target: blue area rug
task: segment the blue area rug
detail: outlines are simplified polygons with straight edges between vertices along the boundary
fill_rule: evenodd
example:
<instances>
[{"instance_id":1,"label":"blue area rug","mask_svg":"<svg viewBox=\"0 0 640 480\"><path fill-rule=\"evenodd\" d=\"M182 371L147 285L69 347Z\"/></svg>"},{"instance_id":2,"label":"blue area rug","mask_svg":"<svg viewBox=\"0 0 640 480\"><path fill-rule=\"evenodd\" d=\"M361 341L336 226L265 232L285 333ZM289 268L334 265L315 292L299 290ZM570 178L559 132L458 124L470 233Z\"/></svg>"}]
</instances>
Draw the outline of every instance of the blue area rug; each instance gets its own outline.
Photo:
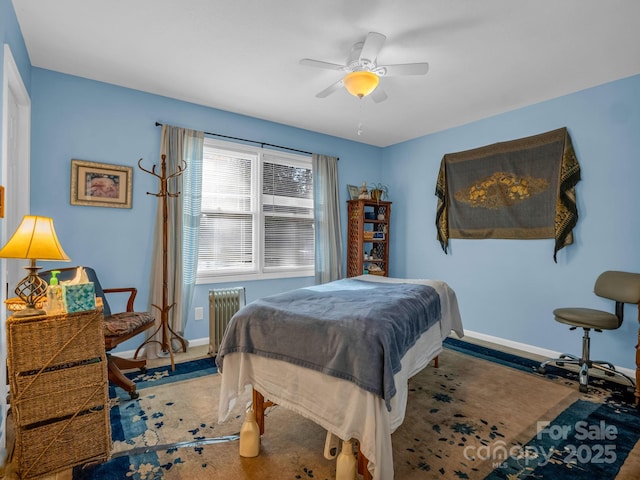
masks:
<instances>
[{"instance_id":1,"label":"blue area rug","mask_svg":"<svg viewBox=\"0 0 640 480\"><path fill-rule=\"evenodd\" d=\"M539 375L536 370L540 362L527 358L449 337L444 340L445 347L458 352L487 360L500 365ZM590 377L589 385L596 388L591 393L605 395L610 402L619 402L623 404L633 404L635 400L633 390L626 385L600 377ZM579 381L578 373L550 364L546 368L546 373L543 377L553 380L560 381L573 388Z\"/></svg>"},{"instance_id":2,"label":"blue area rug","mask_svg":"<svg viewBox=\"0 0 640 480\"><path fill-rule=\"evenodd\" d=\"M169 383L197 378L203 376L217 373L217 368L213 356L200 359L179 363L175 363L175 368L172 372L171 366L158 367L149 369L145 372L133 372L124 374L129 378L136 383L137 391L152 386L154 387ZM109 395L111 399L117 397L125 399L129 398L129 395L121 389L110 384L109 389Z\"/></svg>"},{"instance_id":3,"label":"blue area rug","mask_svg":"<svg viewBox=\"0 0 640 480\"><path fill-rule=\"evenodd\" d=\"M591 395L603 395L602 403L579 399L549 423L539 423L535 437L515 451L515 455L504 452L504 460L498 457L497 468L485 478L489 480L511 480L528 478L571 479L614 479L640 437L640 415L637 408L633 407L634 394L627 386L601 378L592 378L589 383ZM454 350L526 372L534 372L540 362L451 338L447 338L444 345ZM565 382L574 389L578 383L578 374L549 364L546 377Z\"/></svg>"},{"instance_id":4,"label":"blue area rug","mask_svg":"<svg viewBox=\"0 0 640 480\"><path fill-rule=\"evenodd\" d=\"M632 405L633 397L625 387L607 380L594 380L586 396L578 392L576 374L557 367L548 367L546 377L534 372L539 362L455 339L446 339L439 369L428 367L410 380L407 416L404 423L393 435L394 463L397 480L444 479L512 480L525 479L550 479L554 480L640 478L640 463L630 476L618 477L620 470L631 471L625 463L640 437L640 416ZM224 441L238 431L242 419L239 415L229 425L221 426L216 423L217 394L213 390L217 381L215 361L209 358L177 364L174 373L168 367L154 368L143 374L128 375L137 383L140 398L132 401L122 389L110 388L113 448L113 458L106 463L73 468L73 479L142 480L215 478L228 479L333 479L335 474L335 462L329 462L322 457L323 430L305 419L278 407L269 418L261 455L254 459L239 459L236 441ZM222 438L224 443L203 445L198 442ZM549 401L549 405L537 405L536 398Z\"/></svg>"},{"instance_id":5,"label":"blue area rug","mask_svg":"<svg viewBox=\"0 0 640 480\"><path fill-rule=\"evenodd\" d=\"M133 455L122 455L118 452L114 453L114 458L104 464L75 467L73 471L73 480L86 480L90 479L109 480L137 479L148 480L165 478L159 473L173 465L161 465L157 451L151 449L147 451L140 451ZM142 436L152 425L159 429L165 413L160 411L147 412L139 407L144 400L130 400L129 394L122 389L109 385L109 395L111 402L110 414L113 445L119 442L125 444L135 438ZM201 359L175 364L175 371L169 366L148 369L145 373L134 372L124 374L136 383L137 391L141 393L141 397L145 395L145 389L191 380L218 373L213 356ZM198 427L190 428L191 436L182 439L198 441L204 438L200 433ZM163 407L170 411L171 405L167 402ZM141 447L131 442L131 448ZM201 423L200 427L204 430L206 425ZM147 443L152 446L153 440Z\"/></svg>"}]
</instances>

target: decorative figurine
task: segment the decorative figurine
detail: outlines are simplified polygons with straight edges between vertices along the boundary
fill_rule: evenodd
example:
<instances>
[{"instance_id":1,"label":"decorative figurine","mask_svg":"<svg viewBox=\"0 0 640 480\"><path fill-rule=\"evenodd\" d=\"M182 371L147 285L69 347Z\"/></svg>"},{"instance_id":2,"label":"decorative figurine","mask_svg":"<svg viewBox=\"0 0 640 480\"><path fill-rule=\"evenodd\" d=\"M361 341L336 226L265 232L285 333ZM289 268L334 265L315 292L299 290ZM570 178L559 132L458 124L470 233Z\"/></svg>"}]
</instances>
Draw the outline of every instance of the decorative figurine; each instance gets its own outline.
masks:
<instances>
[{"instance_id":1,"label":"decorative figurine","mask_svg":"<svg viewBox=\"0 0 640 480\"><path fill-rule=\"evenodd\" d=\"M360 193L358 198L361 199L370 199L370 197L366 183L364 180L360 188Z\"/></svg>"}]
</instances>

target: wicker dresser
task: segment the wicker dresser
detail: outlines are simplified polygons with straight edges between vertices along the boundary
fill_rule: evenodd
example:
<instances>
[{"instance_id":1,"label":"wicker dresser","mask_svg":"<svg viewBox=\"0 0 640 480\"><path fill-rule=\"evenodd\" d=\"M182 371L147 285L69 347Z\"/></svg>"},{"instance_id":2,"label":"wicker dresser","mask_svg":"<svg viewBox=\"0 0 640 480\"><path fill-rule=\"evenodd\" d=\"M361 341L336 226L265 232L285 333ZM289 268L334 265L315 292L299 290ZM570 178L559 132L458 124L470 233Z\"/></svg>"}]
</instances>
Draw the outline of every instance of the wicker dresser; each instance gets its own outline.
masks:
<instances>
[{"instance_id":1,"label":"wicker dresser","mask_svg":"<svg viewBox=\"0 0 640 480\"><path fill-rule=\"evenodd\" d=\"M12 316L7 321L7 362L10 391L10 404L15 426L15 444L14 459L18 466L21 478L35 478L91 461L103 461L109 458L111 447L108 395L107 365L105 351L102 313L97 310L77 313L48 316L18 317Z\"/></svg>"}]
</instances>

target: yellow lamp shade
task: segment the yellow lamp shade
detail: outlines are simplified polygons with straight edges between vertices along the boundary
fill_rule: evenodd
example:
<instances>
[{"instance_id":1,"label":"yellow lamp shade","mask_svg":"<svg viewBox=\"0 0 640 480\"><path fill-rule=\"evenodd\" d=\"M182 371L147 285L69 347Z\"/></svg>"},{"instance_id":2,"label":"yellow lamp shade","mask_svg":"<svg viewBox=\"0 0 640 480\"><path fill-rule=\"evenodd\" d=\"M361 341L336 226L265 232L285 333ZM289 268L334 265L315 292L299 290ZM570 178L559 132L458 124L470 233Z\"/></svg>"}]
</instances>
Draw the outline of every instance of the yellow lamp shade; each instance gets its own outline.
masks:
<instances>
[{"instance_id":1,"label":"yellow lamp shade","mask_svg":"<svg viewBox=\"0 0 640 480\"><path fill-rule=\"evenodd\" d=\"M360 98L368 95L373 92L379 83L379 77L374 73L367 71L356 71L348 74L343 78L343 82L346 89L349 93Z\"/></svg>"},{"instance_id":2,"label":"yellow lamp shade","mask_svg":"<svg viewBox=\"0 0 640 480\"><path fill-rule=\"evenodd\" d=\"M57 238L52 219L47 217L35 216L24 216L23 220L16 231L6 244L0 251L0 258L9 258L51 260L70 261L70 259L63 250Z\"/></svg>"}]
</instances>

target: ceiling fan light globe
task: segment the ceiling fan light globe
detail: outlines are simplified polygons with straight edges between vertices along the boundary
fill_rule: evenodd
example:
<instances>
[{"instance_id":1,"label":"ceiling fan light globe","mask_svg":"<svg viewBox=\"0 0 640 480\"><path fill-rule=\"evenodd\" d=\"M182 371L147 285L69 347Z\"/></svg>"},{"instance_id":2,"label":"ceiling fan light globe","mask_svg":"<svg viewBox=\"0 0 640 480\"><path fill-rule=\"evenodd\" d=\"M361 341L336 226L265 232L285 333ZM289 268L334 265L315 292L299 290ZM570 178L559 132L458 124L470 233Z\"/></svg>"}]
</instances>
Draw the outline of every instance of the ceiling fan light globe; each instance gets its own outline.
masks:
<instances>
[{"instance_id":1,"label":"ceiling fan light globe","mask_svg":"<svg viewBox=\"0 0 640 480\"><path fill-rule=\"evenodd\" d=\"M379 77L374 73L367 71L356 71L348 74L343 78L343 82L346 89L349 93L360 98L362 98L373 92L379 83Z\"/></svg>"}]
</instances>

